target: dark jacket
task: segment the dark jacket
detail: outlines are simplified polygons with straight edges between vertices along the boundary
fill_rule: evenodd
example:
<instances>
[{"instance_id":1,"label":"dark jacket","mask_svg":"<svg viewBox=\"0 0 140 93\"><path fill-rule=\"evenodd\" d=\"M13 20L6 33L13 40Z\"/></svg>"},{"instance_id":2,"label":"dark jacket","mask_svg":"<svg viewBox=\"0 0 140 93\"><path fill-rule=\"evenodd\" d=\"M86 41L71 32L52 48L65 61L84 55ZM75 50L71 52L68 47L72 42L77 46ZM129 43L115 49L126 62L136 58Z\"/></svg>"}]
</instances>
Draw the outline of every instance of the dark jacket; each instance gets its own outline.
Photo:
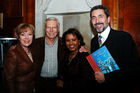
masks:
<instances>
[{"instance_id":1,"label":"dark jacket","mask_svg":"<svg viewBox=\"0 0 140 93\"><path fill-rule=\"evenodd\" d=\"M63 72L64 70L64 90L66 90L66 91L71 93L76 92L80 93L80 92L84 93L88 93L90 90L89 91L91 84L93 85L92 88L94 86L93 82L90 81L93 81L94 75L94 73L86 58L86 55L87 57L88 53L78 53L70 62L69 59L69 55L67 54L65 58L65 64Z\"/></svg>"},{"instance_id":2,"label":"dark jacket","mask_svg":"<svg viewBox=\"0 0 140 93\"><path fill-rule=\"evenodd\" d=\"M131 36L131 35L126 32L120 31L116 31L112 29L111 30L107 39L103 44L102 46L105 45L108 49L111 54L116 62L120 68L120 70L118 71L116 71L106 74L105 75L106 82L99 85L105 86L103 87L108 88L115 88L119 89L120 88L124 89L124 86L128 89L132 87L135 81L134 82L134 78L138 77L136 75L139 70L140 64L139 65L137 58L138 60L138 55L137 51L136 46ZM97 35L92 39L91 44L91 52L92 52L96 51L99 47L98 41L98 37Z\"/></svg>"},{"instance_id":3,"label":"dark jacket","mask_svg":"<svg viewBox=\"0 0 140 93\"><path fill-rule=\"evenodd\" d=\"M35 67L34 62L32 62L24 50L20 45L19 43L14 49L9 49L8 53L7 54L6 58L4 62L4 70L6 86L6 89L8 93L33 93L34 84L35 82L34 83L35 73Z\"/></svg>"},{"instance_id":4,"label":"dark jacket","mask_svg":"<svg viewBox=\"0 0 140 93\"><path fill-rule=\"evenodd\" d=\"M36 92L39 93L37 92L41 93L40 92L42 93L48 90L49 92L49 90L45 88L49 88L45 85L43 84L47 81L45 80L44 82L44 78L42 82L42 77L40 75L44 61L45 53L45 37L40 37L42 38L39 38L35 40L34 41L33 45L31 49L32 49L33 59L37 65L37 67L36 71L37 69L36 73L37 71L36 78ZM57 87L56 84L57 79L61 79L62 79L61 69L63 68L63 63L64 53L63 46L61 40L61 38L58 38L58 49L57 53L58 65L58 76L56 80L55 78L53 81L51 80L53 83L54 81L53 85L53 87ZM49 85L47 85L51 87L52 85L53 84Z\"/></svg>"},{"instance_id":5,"label":"dark jacket","mask_svg":"<svg viewBox=\"0 0 140 93\"><path fill-rule=\"evenodd\" d=\"M37 67L37 76L40 76L41 70L43 65L45 54L45 37L40 37L42 38L39 38L35 40L34 41L31 48L33 57L33 59L35 62L35 64L36 62L38 66ZM62 42L61 43L61 38L59 38L58 41L58 49L57 53L58 57L57 55L58 61L58 78L61 77L61 68L63 65L64 52Z\"/></svg>"}]
</instances>

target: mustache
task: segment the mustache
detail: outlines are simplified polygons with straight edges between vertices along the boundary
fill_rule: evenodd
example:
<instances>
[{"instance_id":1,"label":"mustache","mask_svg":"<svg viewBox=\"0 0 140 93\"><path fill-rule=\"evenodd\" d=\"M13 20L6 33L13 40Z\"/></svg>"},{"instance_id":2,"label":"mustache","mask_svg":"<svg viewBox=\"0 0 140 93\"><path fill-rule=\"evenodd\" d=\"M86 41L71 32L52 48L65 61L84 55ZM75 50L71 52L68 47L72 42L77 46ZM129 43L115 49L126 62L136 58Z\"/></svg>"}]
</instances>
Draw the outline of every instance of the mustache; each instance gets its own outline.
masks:
<instances>
[{"instance_id":1,"label":"mustache","mask_svg":"<svg viewBox=\"0 0 140 93\"><path fill-rule=\"evenodd\" d=\"M104 23L96 23L95 26L102 24Z\"/></svg>"}]
</instances>

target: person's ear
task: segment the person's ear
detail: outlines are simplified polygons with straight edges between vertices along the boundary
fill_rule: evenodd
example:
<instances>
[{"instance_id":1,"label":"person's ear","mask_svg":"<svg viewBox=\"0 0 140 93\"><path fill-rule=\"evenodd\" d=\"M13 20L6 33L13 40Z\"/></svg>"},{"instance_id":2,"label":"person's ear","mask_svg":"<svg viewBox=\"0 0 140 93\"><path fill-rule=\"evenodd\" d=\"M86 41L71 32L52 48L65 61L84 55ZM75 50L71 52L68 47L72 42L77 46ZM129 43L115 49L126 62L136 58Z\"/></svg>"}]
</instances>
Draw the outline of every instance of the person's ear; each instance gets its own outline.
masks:
<instances>
[{"instance_id":1,"label":"person's ear","mask_svg":"<svg viewBox=\"0 0 140 93\"><path fill-rule=\"evenodd\" d=\"M110 15L107 19L108 21L109 24L111 19L110 17Z\"/></svg>"}]
</instances>

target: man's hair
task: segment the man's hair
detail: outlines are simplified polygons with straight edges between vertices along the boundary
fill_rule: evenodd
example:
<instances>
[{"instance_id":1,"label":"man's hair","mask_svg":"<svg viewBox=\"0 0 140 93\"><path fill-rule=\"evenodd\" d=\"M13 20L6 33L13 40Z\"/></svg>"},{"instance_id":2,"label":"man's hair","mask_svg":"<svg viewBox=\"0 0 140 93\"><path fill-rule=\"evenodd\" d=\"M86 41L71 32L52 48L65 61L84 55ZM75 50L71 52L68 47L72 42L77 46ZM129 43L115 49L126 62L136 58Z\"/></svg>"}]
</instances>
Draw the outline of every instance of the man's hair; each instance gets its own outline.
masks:
<instances>
[{"instance_id":1,"label":"man's hair","mask_svg":"<svg viewBox=\"0 0 140 93\"><path fill-rule=\"evenodd\" d=\"M53 17L50 17L46 19L45 22L46 24L47 21L51 21L52 20L56 21L58 25L57 25L59 29L60 24L57 18ZM45 26L46 28L46 25Z\"/></svg>"},{"instance_id":2,"label":"man's hair","mask_svg":"<svg viewBox=\"0 0 140 93\"><path fill-rule=\"evenodd\" d=\"M109 11L107 7L103 5L98 5L93 7L92 7L90 11L90 18L92 18L92 12L95 10L99 9L103 9L107 17L111 16L110 15Z\"/></svg>"}]
</instances>

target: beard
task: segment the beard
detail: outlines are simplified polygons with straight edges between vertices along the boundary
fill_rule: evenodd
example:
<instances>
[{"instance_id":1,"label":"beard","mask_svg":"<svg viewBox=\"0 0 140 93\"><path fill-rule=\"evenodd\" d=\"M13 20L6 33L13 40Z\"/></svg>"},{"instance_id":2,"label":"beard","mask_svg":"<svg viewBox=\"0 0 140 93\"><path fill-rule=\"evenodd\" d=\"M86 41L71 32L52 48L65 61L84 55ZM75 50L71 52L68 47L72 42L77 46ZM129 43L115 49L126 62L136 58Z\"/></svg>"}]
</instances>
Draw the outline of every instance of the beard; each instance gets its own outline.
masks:
<instances>
[{"instance_id":1,"label":"beard","mask_svg":"<svg viewBox=\"0 0 140 93\"><path fill-rule=\"evenodd\" d=\"M102 29L97 30L98 33L101 33L105 30Z\"/></svg>"},{"instance_id":2,"label":"beard","mask_svg":"<svg viewBox=\"0 0 140 93\"><path fill-rule=\"evenodd\" d=\"M95 29L96 27L96 31L99 33L101 33L108 27L105 27L103 23L96 23L94 26ZM99 25L103 25L103 29L101 26Z\"/></svg>"}]
</instances>

